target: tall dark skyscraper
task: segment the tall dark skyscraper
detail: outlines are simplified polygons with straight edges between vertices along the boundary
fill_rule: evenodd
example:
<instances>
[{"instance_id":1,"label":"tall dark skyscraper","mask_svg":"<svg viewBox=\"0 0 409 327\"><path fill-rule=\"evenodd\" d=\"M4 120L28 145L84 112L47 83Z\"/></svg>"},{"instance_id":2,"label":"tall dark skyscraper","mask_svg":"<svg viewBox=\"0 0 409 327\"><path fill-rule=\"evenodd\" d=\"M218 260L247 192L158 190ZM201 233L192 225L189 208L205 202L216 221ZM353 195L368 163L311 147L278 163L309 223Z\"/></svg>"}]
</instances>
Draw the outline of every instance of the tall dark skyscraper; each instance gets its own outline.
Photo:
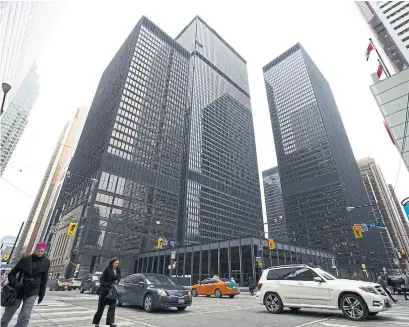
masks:
<instances>
[{"instance_id":1,"label":"tall dark skyscraper","mask_svg":"<svg viewBox=\"0 0 409 327\"><path fill-rule=\"evenodd\" d=\"M259 236L262 231L262 215L258 169L246 61L215 31L199 17L195 17L185 29L175 39L188 50L191 55L190 59L189 112L186 138L187 146L186 165L184 173L187 180L183 190L185 194L179 229L181 241L186 244L201 243L247 235Z\"/></svg>"},{"instance_id":2,"label":"tall dark skyscraper","mask_svg":"<svg viewBox=\"0 0 409 327\"><path fill-rule=\"evenodd\" d=\"M338 109L328 83L301 45L298 43L266 65L263 69L272 125L282 189L288 234L290 243L332 250L336 253L339 268L353 269L365 262L371 267L375 266L390 265L378 230L370 229L362 240L355 240L351 229L353 224L374 220L373 214L364 208L357 208L348 212L346 208L370 204Z\"/></svg>"},{"instance_id":3,"label":"tall dark skyscraper","mask_svg":"<svg viewBox=\"0 0 409 327\"><path fill-rule=\"evenodd\" d=\"M121 255L124 268L133 271L134 262L128 259L136 258L139 251L153 248L159 236L175 241L178 220L184 148L184 120L187 114L187 99L189 68L189 52L144 16L133 30L103 73L73 159L69 168L71 177L65 182L65 198L60 196L56 218L63 217L79 206L83 206L79 227L71 261L81 263L81 271L85 272L114 255ZM95 191L92 186L92 177L99 181Z\"/></svg>"},{"instance_id":4,"label":"tall dark skyscraper","mask_svg":"<svg viewBox=\"0 0 409 327\"><path fill-rule=\"evenodd\" d=\"M255 145L247 77L246 63L224 40L197 16L175 41L144 16L131 33L103 73L78 145L54 213L50 231L60 235L72 220L79 222L76 240L59 246L71 254L70 261L81 264L80 275L93 270L114 255L120 255L122 268L127 273L133 273L138 252L155 248L159 237L186 244L225 239L246 235L260 235L262 228L262 217ZM198 33L191 35L192 29Z\"/></svg>"},{"instance_id":5,"label":"tall dark skyscraper","mask_svg":"<svg viewBox=\"0 0 409 327\"><path fill-rule=\"evenodd\" d=\"M284 206L282 194L280 178L279 174L278 167L274 167L262 172L264 190L264 194L268 227L269 237L282 242L288 243L288 232L285 217Z\"/></svg>"}]
</instances>

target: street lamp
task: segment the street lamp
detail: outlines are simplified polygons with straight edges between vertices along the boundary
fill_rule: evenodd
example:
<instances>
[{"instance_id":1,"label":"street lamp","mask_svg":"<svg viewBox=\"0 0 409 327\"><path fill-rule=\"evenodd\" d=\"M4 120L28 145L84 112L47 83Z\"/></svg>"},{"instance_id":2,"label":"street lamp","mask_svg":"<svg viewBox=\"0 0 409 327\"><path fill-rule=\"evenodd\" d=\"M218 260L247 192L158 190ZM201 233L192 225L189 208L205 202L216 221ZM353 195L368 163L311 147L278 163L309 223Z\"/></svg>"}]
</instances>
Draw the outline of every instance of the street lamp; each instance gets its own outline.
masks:
<instances>
[{"instance_id":1,"label":"street lamp","mask_svg":"<svg viewBox=\"0 0 409 327\"><path fill-rule=\"evenodd\" d=\"M4 105L6 96L9 91L10 91L11 87L10 85L6 83L2 83L2 87L3 93L4 93L1 107L1 111L0 115L2 115L4 111Z\"/></svg>"}]
</instances>

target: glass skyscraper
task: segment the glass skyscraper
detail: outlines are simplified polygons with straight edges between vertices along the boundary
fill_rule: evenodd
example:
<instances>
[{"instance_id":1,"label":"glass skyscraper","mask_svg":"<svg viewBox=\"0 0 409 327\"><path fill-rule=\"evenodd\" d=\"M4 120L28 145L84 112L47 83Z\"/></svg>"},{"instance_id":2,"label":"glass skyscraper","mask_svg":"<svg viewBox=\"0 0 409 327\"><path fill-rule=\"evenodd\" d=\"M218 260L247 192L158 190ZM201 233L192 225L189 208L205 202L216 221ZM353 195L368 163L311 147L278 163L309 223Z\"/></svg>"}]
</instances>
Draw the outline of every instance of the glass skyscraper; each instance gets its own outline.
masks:
<instances>
[{"instance_id":1,"label":"glass skyscraper","mask_svg":"<svg viewBox=\"0 0 409 327\"><path fill-rule=\"evenodd\" d=\"M127 273L133 273L138 252L155 249L159 237L184 244L191 244L243 236L259 236L262 231L262 216L258 173L246 65L245 61L213 30L197 16L175 41L144 16L121 47L102 75L91 108L54 211L48 234L52 240L53 266L63 273L64 252L70 254L70 261L80 265L80 276L95 269L113 255L120 255L122 269ZM70 221L77 221L79 225L75 242L66 238L66 230Z\"/></svg>"},{"instance_id":2,"label":"glass skyscraper","mask_svg":"<svg viewBox=\"0 0 409 327\"><path fill-rule=\"evenodd\" d=\"M258 169L246 61L213 29L197 15L176 38L177 42L184 46L190 54L190 65L187 130L185 136L186 148L186 166L184 170L186 181L182 188L183 194L179 230L179 240L185 244L202 243L237 237L245 235L258 236L262 233L262 215Z\"/></svg>"},{"instance_id":3,"label":"glass skyscraper","mask_svg":"<svg viewBox=\"0 0 409 327\"><path fill-rule=\"evenodd\" d=\"M282 194L280 178L279 174L278 167L274 167L267 170L262 173L266 211L268 227L268 235L275 240L281 241L287 243L288 243L288 232L285 217L284 206Z\"/></svg>"},{"instance_id":4,"label":"glass skyscraper","mask_svg":"<svg viewBox=\"0 0 409 327\"><path fill-rule=\"evenodd\" d=\"M361 240L354 239L352 228L353 224L375 220L373 214L362 208L356 208L349 212L345 208L370 204L338 109L328 83L301 45L298 43L266 65L263 69L273 131L283 196L289 243L332 250L336 253L338 268L355 269L364 262L371 266L388 266L388 259L378 230L372 229L365 233L365 237Z\"/></svg>"}]
</instances>

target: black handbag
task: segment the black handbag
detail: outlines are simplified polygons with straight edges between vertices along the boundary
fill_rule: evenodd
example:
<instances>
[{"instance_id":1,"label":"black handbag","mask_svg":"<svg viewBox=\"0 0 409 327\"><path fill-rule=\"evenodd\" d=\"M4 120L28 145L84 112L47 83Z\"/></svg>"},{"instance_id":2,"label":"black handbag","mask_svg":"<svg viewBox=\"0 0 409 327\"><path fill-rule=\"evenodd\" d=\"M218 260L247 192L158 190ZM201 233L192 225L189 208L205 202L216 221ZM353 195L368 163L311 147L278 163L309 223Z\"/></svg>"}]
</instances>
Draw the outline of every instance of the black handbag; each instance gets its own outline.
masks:
<instances>
[{"instance_id":1,"label":"black handbag","mask_svg":"<svg viewBox=\"0 0 409 327\"><path fill-rule=\"evenodd\" d=\"M14 305L16 301L17 297L17 290L9 285L10 284L5 284L7 285L4 285L1 291L1 306L4 307L10 307Z\"/></svg>"},{"instance_id":2,"label":"black handbag","mask_svg":"<svg viewBox=\"0 0 409 327\"><path fill-rule=\"evenodd\" d=\"M113 284L108 292L107 297L105 297L109 300L119 300L120 294L125 292L122 286L118 284Z\"/></svg>"},{"instance_id":3,"label":"black handbag","mask_svg":"<svg viewBox=\"0 0 409 327\"><path fill-rule=\"evenodd\" d=\"M22 285L20 284L24 273L20 273L18 278L17 281L18 283L16 288L13 287L9 284L7 284L2 287L1 294L1 306L4 307L10 307L14 305L16 301L18 293L18 291Z\"/></svg>"}]
</instances>

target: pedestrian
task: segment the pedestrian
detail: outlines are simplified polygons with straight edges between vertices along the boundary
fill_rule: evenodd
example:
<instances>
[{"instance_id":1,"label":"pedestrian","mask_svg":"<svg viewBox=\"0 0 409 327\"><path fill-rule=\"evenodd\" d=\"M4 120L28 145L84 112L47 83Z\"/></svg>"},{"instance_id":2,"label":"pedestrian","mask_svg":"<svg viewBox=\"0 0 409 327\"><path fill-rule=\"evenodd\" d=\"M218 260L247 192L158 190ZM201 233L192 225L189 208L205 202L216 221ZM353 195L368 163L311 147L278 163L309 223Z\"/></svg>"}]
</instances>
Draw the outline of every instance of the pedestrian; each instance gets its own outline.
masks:
<instances>
[{"instance_id":1,"label":"pedestrian","mask_svg":"<svg viewBox=\"0 0 409 327\"><path fill-rule=\"evenodd\" d=\"M98 327L106 305L109 305L106 321L106 325L113 327L118 326L114 324L115 316L116 300L112 300L107 298L110 289L113 284L117 284L121 279L121 274L119 268L119 258L114 257L110 260L107 268L103 272L100 278L100 290L98 304L98 308L96 313L93 319L93 324L95 324L95 327Z\"/></svg>"},{"instance_id":2,"label":"pedestrian","mask_svg":"<svg viewBox=\"0 0 409 327\"><path fill-rule=\"evenodd\" d=\"M9 307L6 307L3 315L1 319L1 327L7 327L12 318L22 303L23 304L16 323L15 327L27 327L30 319L33 307L38 296L38 305L42 302L45 294L48 276L48 272L50 267L50 260L45 255L46 243L41 242L36 245L34 253L32 255L23 257L8 274L9 285L17 290L17 298L15 304Z\"/></svg>"},{"instance_id":3,"label":"pedestrian","mask_svg":"<svg viewBox=\"0 0 409 327\"><path fill-rule=\"evenodd\" d=\"M388 277L386 273L382 271L378 277L378 282L382 287L386 293L389 297L390 298L391 298L394 303L398 302L397 300L393 298L388 288Z\"/></svg>"},{"instance_id":4,"label":"pedestrian","mask_svg":"<svg viewBox=\"0 0 409 327\"><path fill-rule=\"evenodd\" d=\"M254 293L254 291L256 287L255 279L254 281L250 275L248 283L250 293L253 297Z\"/></svg>"},{"instance_id":5,"label":"pedestrian","mask_svg":"<svg viewBox=\"0 0 409 327\"><path fill-rule=\"evenodd\" d=\"M409 270L407 273L403 275L404 282L405 283L401 285L401 288L404 293L405 300L409 300L408 298L409 282Z\"/></svg>"}]
</instances>

